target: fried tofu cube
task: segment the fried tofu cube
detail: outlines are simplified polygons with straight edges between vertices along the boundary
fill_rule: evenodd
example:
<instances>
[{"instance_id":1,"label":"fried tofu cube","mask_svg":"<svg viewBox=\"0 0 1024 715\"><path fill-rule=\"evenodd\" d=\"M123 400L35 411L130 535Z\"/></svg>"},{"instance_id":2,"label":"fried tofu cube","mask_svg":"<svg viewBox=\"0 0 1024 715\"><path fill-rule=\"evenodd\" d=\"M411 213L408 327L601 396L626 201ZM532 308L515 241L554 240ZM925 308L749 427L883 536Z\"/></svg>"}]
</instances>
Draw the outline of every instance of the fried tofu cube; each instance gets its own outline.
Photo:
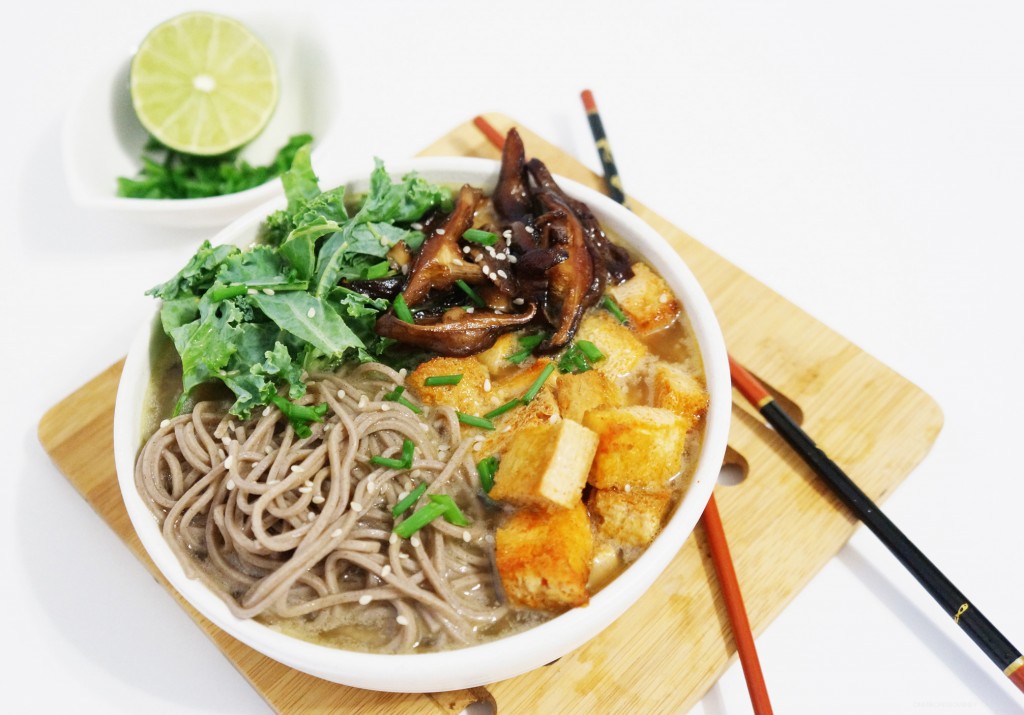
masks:
<instances>
[{"instance_id":1,"label":"fried tofu cube","mask_svg":"<svg viewBox=\"0 0 1024 715\"><path fill-rule=\"evenodd\" d=\"M559 408L553 390L549 387L544 387L530 403L518 406L494 419L495 430L487 432L481 450L484 455L502 454L507 451L518 432L531 426L551 424L561 419ZM485 413L504 402L500 397L494 396Z\"/></svg>"},{"instance_id":2,"label":"fried tofu cube","mask_svg":"<svg viewBox=\"0 0 1024 715\"><path fill-rule=\"evenodd\" d=\"M684 420L667 409L643 406L595 408L584 415L583 425L597 433L599 440L598 447L588 479L590 484L600 489L638 490L656 492L666 490L669 480L681 470L687 430Z\"/></svg>"},{"instance_id":3,"label":"fried tofu cube","mask_svg":"<svg viewBox=\"0 0 1024 715\"><path fill-rule=\"evenodd\" d=\"M608 291L629 319L630 323L640 335L646 335L670 325L676 320L681 311L680 304L666 282L644 263L636 263L632 265L633 277L615 286L609 286Z\"/></svg>"},{"instance_id":4,"label":"fried tofu cube","mask_svg":"<svg viewBox=\"0 0 1024 715\"><path fill-rule=\"evenodd\" d=\"M506 333L498 338L492 347L473 356L486 367L492 377L501 377L519 369L521 367L507 360L507 356L517 352L521 349L517 333Z\"/></svg>"},{"instance_id":5,"label":"fried tofu cube","mask_svg":"<svg viewBox=\"0 0 1024 715\"><path fill-rule=\"evenodd\" d=\"M548 511L524 509L513 514L496 532L495 558L497 570L509 601L516 606L545 611L561 611L589 603L589 593L587 588L593 557L593 537L586 508L580 501L573 508Z\"/></svg>"},{"instance_id":6,"label":"fried tofu cube","mask_svg":"<svg viewBox=\"0 0 1024 715\"><path fill-rule=\"evenodd\" d=\"M599 535L624 545L641 547L650 544L661 529L663 519L669 507L671 496L670 492L642 492L634 490L628 492L611 489L592 489L588 501L589 510L596 523Z\"/></svg>"},{"instance_id":7,"label":"fried tofu cube","mask_svg":"<svg viewBox=\"0 0 1024 715\"><path fill-rule=\"evenodd\" d=\"M406 385L424 404L432 406L446 405L464 413L477 415L490 409L485 400L485 383L490 379L487 370L480 362L472 358L437 357L421 364L406 378ZM425 380L430 377L444 376L462 374L462 379L454 385L425 386Z\"/></svg>"},{"instance_id":8,"label":"fried tofu cube","mask_svg":"<svg viewBox=\"0 0 1024 715\"><path fill-rule=\"evenodd\" d=\"M620 323L613 315L602 309L591 313L581 321L576 337L593 342L604 355L604 359L594 362L594 369L612 379L622 377L630 373L648 353L647 348L629 328Z\"/></svg>"},{"instance_id":9,"label":"fried tofu cube","mask_svg":"<svg viewBox=\"0 0 1024 715\"><path fill-rule=\"evenodd\" d=\"M522 507L559 508L572 508L580 499L598 443L597 435L575 421L564 419L554 424L539 424L517 432L507 452L501 460L490 495L494 499Z\"/></svg>"},{"instance_id":10,"label":"fried tofu cube","mask_svg":"<svg viewBox=\"0 0 1024 715\"><path fill-rule=\"evenodd\" d=\"M709 396L703 385L691 374L677 366L666 363L659 363L654 367L652 384L653 402L656 407L669 409L685 421L688 430L693 428L705 414L709 403Z\"/></svg>"},{"instance_id":11,"label":"fried tofu cube","mask_svg":"<svg viewBox=\"0 0 1024 715\"><path fill-rule=\"evenodd\" d=\"M624 397L620 388L603 374L595 370L590 370L579 374L563 374L558 376L556 383L556 394L560 411L563 418L581 422L585 413L591 409L604 406L623 406Z\"/></svg>"}]
</instances>

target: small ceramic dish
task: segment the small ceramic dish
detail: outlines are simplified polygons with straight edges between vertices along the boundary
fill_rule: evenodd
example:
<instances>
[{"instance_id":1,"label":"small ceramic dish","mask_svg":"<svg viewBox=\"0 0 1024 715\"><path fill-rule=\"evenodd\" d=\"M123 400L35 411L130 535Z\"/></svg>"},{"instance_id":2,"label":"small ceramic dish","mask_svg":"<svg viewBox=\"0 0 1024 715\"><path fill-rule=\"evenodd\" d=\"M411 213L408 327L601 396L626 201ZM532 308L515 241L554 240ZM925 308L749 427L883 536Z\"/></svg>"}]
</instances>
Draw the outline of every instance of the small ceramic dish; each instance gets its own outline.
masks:
<instances>
[{"instance_id":1,"label":"small ceramic dish","mask_svg":"<svg viewBox=\"0 0 1024 715\"><path fill-rule=\"evenodd\" d=\"M282 193L277 178L248 190L229 195L192 199L145 199L117 197L117 177L136 177L148 135L138 120L131 105L128 78L131 57L130 53L104 67L79 95L68 110L62 129L62 155L66 181L75 204L86 208L104 211L142 222L177 227L203 227L224 226L256 206ZM314 155L325 142L335 115L338 81L332 61L317 38L297 21L275 17L243 20L272 50L277 64L280 88L279 104L267 128L241 152L241 157L253 165L268 163L293 134L308 133L314 137Z\"/></svg>"},{"instance_id":2,"label":"small ceramic dish","mask_svg":"<svg viewBox=\"0 0 1024 715\"><path fill-rule=\"evenodd\" d=\"M338 683L373 690L408 692L436 692L473 687L506 679L554 661L599 634L646 592L689 538L712 493L725 450L731 414L732 390L724 341L710 303L689 268L656 231L630 211L605 196L568 179L556 179L569 195L586 203L603 225L658 269L684 307L700 349L710 399L703 443L691 484L657 538L634 563L590 599L588 606L576 608L523 632L465 648L436 652L390 655L343 650L292 637L256 621L237 618L221 598L200 581L189 578L136 487L134 473L137 454L147 436L142 433L144 399L151 375L150 347L155 330L160 330L159 307L154 305L154 316L142 326L130 349L119 386L114 417L114 453L119 484L127 511L146 551L170 583L196 610L229 634L272 659L309 674ZM442 158L419 159L388 167L394 180L413 170L431 182L451 185L469 183L492 191L497 179L499 163L484 159ZM245 246L255 240L266 215L285 206L283 197L259 207L221 231L211 243ZM333 181L330 172L325 172L324 188L344 184L351 195L367 190L366 179Z\"/></svg>"}]
</instances>

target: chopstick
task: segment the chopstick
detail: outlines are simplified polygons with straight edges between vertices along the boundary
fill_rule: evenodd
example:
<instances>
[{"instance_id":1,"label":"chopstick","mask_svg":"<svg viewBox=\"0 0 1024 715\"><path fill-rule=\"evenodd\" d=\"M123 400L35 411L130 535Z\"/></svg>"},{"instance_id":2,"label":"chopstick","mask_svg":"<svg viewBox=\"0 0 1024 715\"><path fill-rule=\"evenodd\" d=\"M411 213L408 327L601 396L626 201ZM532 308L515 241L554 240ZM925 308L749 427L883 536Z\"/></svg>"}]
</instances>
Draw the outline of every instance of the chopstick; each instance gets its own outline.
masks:
<instances>
[{"instance_id":1,"label":"chopstick","mask_svg":"<svg viewBox=\"0 0 1024 715\"><path fill-rule=\"evenodd\" d=\"M790 446L826 483L839 498L882 542L965 632L1020 690L1024 693L1024 657L966 597L896 526L862 490L828 457L746 369L730 357L730 371L734 386Z\"/></svg>"},{"instance_id":2,"label":"chopstick","mask_svg":"<svg viewBox=\"0 0 1024 715\"><path fill-rule=\"evenodd\" d=\"M715 569L722 591L754 713L760 715L772 713L772 708L741 591L715 497L713 492L701 517L708 540ZM588 88L580 93L602 165L604 178L610 196L618 202L624 204L626 199L622 184L593 94Z\"/></svg>"},{"instance_id":3,"label":"chopstick","mask_svg":"<svg viewBox=\"0 0 1024 715\"><path fill-rule=\"evenodd\" d=\"M713 562L721 585L737 648L755 715L771 715L772 710L741 593L716 502L713 493L702 517L709 542ZM481 116L473 118L473 123L499 151L503 148L505 139L494 127ZM625 200L625 194L619 188L620 203ZM597 113L591 94L590 105ZM606 155L611 163L611 153L609 148ZM612 176L617 176L612 162ZM603 146L608 147L606 138ZM592 130L596 124L591 121Z\"/></svg>"},{"instance_id":4,"label":"chopstick","mask_svg":"<svg viewBox=\"0 0 1024 715\"><path fill-rule=\"evenodd\" d=\"M730 356L730 372L734 386L762 415L800 457L817 473L852 512L866 525L916 578L954 620L1019 689L1024 693L1024 656L995 627L884 514L864 493L812 440L744 367ZM610 192L618 179L592 94L586 89L582 94L603 164L612 166L611 172L605 169ZM709 514L705 511L705 522Z\"/></svg>"}]
</instances>

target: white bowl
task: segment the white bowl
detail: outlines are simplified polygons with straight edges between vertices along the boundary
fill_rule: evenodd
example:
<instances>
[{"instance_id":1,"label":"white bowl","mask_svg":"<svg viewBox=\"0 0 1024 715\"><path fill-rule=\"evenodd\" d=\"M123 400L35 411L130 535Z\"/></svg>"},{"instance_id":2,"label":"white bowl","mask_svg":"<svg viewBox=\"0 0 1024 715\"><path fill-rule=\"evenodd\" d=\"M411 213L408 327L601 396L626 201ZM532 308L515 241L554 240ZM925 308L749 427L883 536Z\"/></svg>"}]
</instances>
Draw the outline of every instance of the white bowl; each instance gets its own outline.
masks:
<instances>
[{"instance_id":1,"label":"white bowl","mask_svg":"<svg viewBox=\"0 0 1024 715\"><path fill-rule=\"evenodd\" d=\"M132 52L128 52L105 66L74 100L64 119L61 138L64 173L73 201L82 207L115 213L140 222L179 227L223 226L258 205L282 193L279 180L275 178L259 186L229 195L192 199L140 199L117 197L117 177L135 177L141 166L140 156L149 136L134 113L129 92L128 76ZM312 133L316 156L334 121L338 80L331 59L308 26L290 17L244 19L244 23L270 47L279 73L280 101L266 129L240 153L242 158L255 165L268 163L292 134Z\"/></svg>"},{"instance_id":2,"label":"white bowl","mask_svg":"<svg viewBox=\"0 0 1024 715\"><path fill-rule=\"evenodd\" d=\"M235 618L221 599L199 581L189 579L162 536L156 521L136 490L133 474L136 456L144 440L141 431L143 394L150 378L149 348L153 330L160 324L157 317L142 326L128 354L117 396L114 420L115 461L122 494L132 522L147 552L172 585L201 613L225 631L265 655L308 674L351 686L382 691L433 692L473 687L512 677L553 661L594 637L633 604L663 571L691 533L712 492L724 454L729 426L732 394L724 341L710 304L690 270L656 232L634 214L601 194L561 177L558 182L570 195L587 203L602 222L656 266L684 305L700 346L710 395L704 442L692 485L657 539L629 569L593 597L588 606L571 610L531 630L480 645L438 653L386 655L339 650L286 636L254 621ZM430 181L493 187L498 175L497 162L465 158L425 158L388 168L394 177L414 169ZM283 200L268 203L230 225L217 236L213 243L250 244L264 216L284 205ZM323 187L346 183L352 191L366 190L366 180L330 182L328 178Z\"/></svg>"}]
</instances>

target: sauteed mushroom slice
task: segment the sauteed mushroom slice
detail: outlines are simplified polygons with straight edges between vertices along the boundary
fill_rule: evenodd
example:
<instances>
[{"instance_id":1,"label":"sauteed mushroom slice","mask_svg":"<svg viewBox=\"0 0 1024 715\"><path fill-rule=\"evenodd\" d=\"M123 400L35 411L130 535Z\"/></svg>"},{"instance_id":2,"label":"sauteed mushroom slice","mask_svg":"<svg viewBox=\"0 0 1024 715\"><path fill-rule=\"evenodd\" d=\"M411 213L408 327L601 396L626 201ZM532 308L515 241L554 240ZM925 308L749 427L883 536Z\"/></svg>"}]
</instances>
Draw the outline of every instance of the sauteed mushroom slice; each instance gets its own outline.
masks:
<instances>
[{"instance_id":1,"label":"sauteed mushroom slice","mask_svg":"<svg viewBox=\"0 0 1024 715\"><path fill-rule=\"evenodd\" d=\"M505 222L521 221L530 215L533 203L525 167L525 153L523 143L516 129L512 127L507 134L503 149L499 178L492 197L493 204L498 216Z\"/></svg>"},{"instance_id":2,"label":"sauteed mushroom slice","mask_svg":"<svg viewBox=\"0 0 1024 715\"><path fill-rule=\"evenodd\" d=\"M400 319L391 311L381 315L376 321L375 330L378 335L395 339L402 343L433 351L443 356L460 357L471 355L490 348L501 334L512 331L531 322L536 314L536 305L529 305L525 312L517 314L503 314L487 311L476 311L472 314L460 309L449 310L439 319L435 317L432 322L407 323Z\"/></svg>"},{"instance_id":3,"label":"sauteed mushroom slice","mask_svg":"<svg viewBox=\"0 0 1024 715\"><path fill-rule=\"evenodd\" d=\"M409 306L417 305L426 299L431 289L445 290L461 279L470 282L479 282L483 279L481 268L466 261L461 257L458 242L463 233L472 226L476 209L482 199L482 192L466 184L461 189L454 209L441 226L437 228L425 240L413 263L403 297Z\"/></svg>"}]
</instances>

